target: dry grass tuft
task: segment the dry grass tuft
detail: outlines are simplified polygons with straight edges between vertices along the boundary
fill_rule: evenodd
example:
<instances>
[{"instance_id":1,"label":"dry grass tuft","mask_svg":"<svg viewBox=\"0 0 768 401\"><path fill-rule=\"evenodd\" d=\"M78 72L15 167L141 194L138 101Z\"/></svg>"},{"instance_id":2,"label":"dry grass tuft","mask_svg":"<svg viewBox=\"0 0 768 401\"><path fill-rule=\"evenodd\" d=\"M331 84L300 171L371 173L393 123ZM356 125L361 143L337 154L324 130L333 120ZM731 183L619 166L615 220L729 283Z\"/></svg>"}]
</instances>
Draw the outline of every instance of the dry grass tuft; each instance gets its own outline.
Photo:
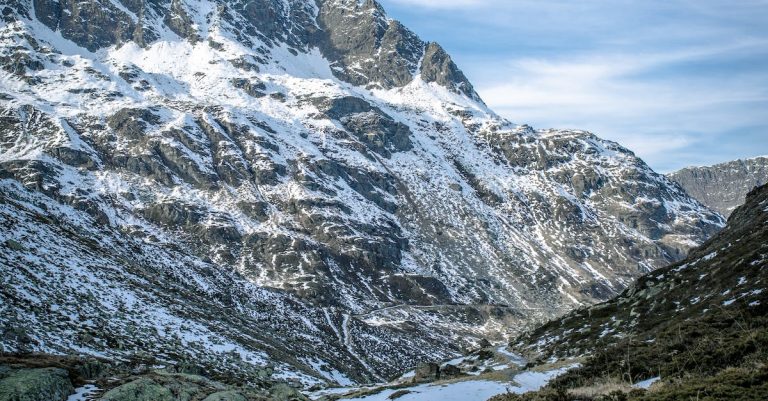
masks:
<instances>
[{"instance_id":1,"label":"dry grass tuft","mask_svg":"<svg viewBox=\"0 0 768 401\"><path fill-rule=\"evenodd\" d=\"M618 392L628 393L634 389L631 386L625 383L611 381L609 382L598 383L588 386L579 387L568 390L568 393L573 396L581 398L590 399Z\"/></svg>"}]
</instances>

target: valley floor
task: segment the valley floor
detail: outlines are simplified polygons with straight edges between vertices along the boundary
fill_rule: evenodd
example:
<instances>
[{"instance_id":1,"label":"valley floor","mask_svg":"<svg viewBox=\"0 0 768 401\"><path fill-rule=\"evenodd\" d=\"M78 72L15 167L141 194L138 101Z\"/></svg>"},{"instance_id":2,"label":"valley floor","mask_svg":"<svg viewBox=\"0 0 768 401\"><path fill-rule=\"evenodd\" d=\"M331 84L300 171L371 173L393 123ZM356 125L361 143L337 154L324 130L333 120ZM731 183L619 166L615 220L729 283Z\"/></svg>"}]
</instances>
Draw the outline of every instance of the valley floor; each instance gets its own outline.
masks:
<instances>
[{"instance_id":1,"label":"valley floor","mask_svg":"<svg viewBox=\"0 0 768 401\"><path fill-rule=\"evenodd\" d=\"M473 400L484 401L498 394L511 393L519 394L539 389L548 383L550 379L564 372L568 368L563 368L540 372L524 372L514 376L513 381L497 381L489 379L472 379L430 384L424 384L398 389L388 389L376 394L352 398L348 401L385 401L395 399L402 401L464 401Z\"/></svg>"},{"instance_id":2,"label":"valley floor","mask_svg":"<svg viewBox=\"0 0 768 401\"><path fill-rule=\"evenodd\" d=\"M322 401L340 399L354 401L384 401L396 399L402 401L484 401L498 394L520 394L541 389L552 379L577 366L579 363L561 364L548 364L526 370L527 361L519 355L508 351L505 346L494 346L477 350L464 357L441 363L439 371L444 372L455 371L449 377L432 381L434 377L424 377L422 373L417 373L421 368L406 373L401 377L388 384L358 388L334 388L317 391L309 395L310 399Z\"/></svg>"}]
</instances>

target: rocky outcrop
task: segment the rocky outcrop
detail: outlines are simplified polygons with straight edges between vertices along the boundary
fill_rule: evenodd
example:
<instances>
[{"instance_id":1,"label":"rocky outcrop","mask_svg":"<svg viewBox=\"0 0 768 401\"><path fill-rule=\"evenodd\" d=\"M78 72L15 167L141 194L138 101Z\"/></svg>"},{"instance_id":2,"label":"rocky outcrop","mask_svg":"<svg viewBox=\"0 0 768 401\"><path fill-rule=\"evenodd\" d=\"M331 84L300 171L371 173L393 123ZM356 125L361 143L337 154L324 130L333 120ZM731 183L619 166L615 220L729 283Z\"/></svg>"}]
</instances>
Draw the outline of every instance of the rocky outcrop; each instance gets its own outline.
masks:
<instances>
[{"instance_id":1,"label":"rocky outcrop","mask_svg":"<svg viewBox=\"0 0 768 401\"><path fill-rule=\"evenodd\" d=\"M31 369L12 369L4 366L0 366L0 400L5 401L65 401L75 391L65 370L53 368Z\"/></svg>"},{"instance_id":2,"label":"rocky outcrop","mask_svg":"<svg viewBox=\"0 0 768 401\"><path fill-rule=\"evenodd\" d=\"M231 80L232 84L235 88L241 89L248 95L253 97L258 98L266 96L267 95L262 91L266 91L266 86L261 82L250 82L249 80L236 78Z\"/></svg>"},{"instance_id":3,"label":"rocky outcrop","mask_svg":"<svg viewBox=\"0 0 768 401\"><path fill-rule=\"evenodd\" d=\"M166 29L195 44L206 35L197 21L218 18L227 22L247 44L257 46L262 40L267 45L260 50L263 55L269 53L269 48L286 42L295 51L307 52L316 47L321 49L325 57L333 62L333 72L339 78L353 84L390 89L407 85L419 74L427 82L435 82L451 90L480 100L470 83L439 45L422 41L411 31L398 22L387 18L381 5L376 0L320 0L317 5L307 0L275 1L271 0L239 1L218 4L217 9L208 15L198 15L181 0L155 1L121 0L117 2L95 0L83 2L36 0L32 3L38 19L52 30L60 32L62 36L91 51L132 41L147 47L160 38L162 30Z\"/></svg>"},{"instance_id":4,"label":"rocky outcrop","mask_svg":"<svg viewBox=\"0 0 768 401\"><path fill-rule=\"evenodd\" d=\"M436 363L425 363L418 366L415 370L413 381L416 382L428 382L438 380L440 379L440 365Z\"/></svg>"},{"instance_id":5,"label":"rocky outcrop","mask_svg":"<svg viewBox=\"0 0 768 401\"><path fill-rule=\"evenodd\" d=\"M414 148L411 139L413 133L407 125L396 121L377 107L360 98L348 96L341 98L330 99L322 98L313 99L313 103L329 118L339 121L343 127L359 141L365 144L367 148L387 158L394 152L405 152Z\"/></svg>"},{"instance_id":6,"label":"rocky outcrop","mask_svg":"<svg viewBox=\"0 0 768 401\"><path fill-rule=\"evenodd\" d=\"M374 0L322 0L318 20L321 29L317 34L318 44L327 58L333 61L334 73L339 78L354 84L388 89L408 85L417 74L426 82L433 82L478 101L480 99L471 84L441 47L435 43L425 43L399 22L387 18L381 5Z\"/></svg>"},{"instance_id":7,"label":"rocky outcrop","mask_svg":"<svg viewBox=\"0 0 768 401\"><path fill-rule=\"evenodd\" d=\"M145 356L133 355L130 359L119 361L81 357L69 357L40 354L20 355L4 355L0 356L0 401L62 401L73 398L80 399L96 399L104 401L308 401L300 392L283 380L251 377L244 381L228 376L225 383L205 376L206 372L191 362L168 366L157 360L150 370ZM79 386L73 389L72 381Z\"/></svg>"},{"instance_id":8,"label":"rocky outcrop","mask_svg":"<svg viewBox=\"0 0 768 401\"><path fill-rule=\"evenodd\" d=\"M200 40L199 34L190 16L189 12L185 9L184 2L180 0L171 0L170 6L165 16L164 21L167 26L175 33L181 37L187 39L193 44Z\"/></svg>"},{"instance_id":9,"label":"rocky outcrop","mask_svg":"<svg viewBox=\"0 0 768 401\"><path fill-rule=\"evenodd\" d=\"M463 94L479 102L483 102L475 91L472 85L463 73L439 44L431 42L426 45L421 63L420 72L421 78L426 82L433 82Z\"/></svg>"},{"instance_id":10,"label":"rocky outcrop","mask_svg":"<svg viewBox=\"0 0 768 401\"><path fill-rule=\"evenodd\" d=\"M136 24L135 17L128 14L109 1L90 0L86 1L73 1L33 0L35 16L44 24L54 31L59 31L64 37L69 39L91 51L112 45L120 44L133 40L143 41L150 38L144 38L140 32L141 27Z\"/></svg>"},{"instance_id":11,"label":"rocky outcrop","mask_svg":"<svg viewBox=\"0 0 768 401\"><path fill-rule=\"evenodd\" d=\"M422 363L415 370L412 382L417 383L428 382L432 382L440 380L451 380L465 375L460 368L452 364L446 364L442 366L436 363Z\"/></svg>"},{"instance_id":12,"label":"rocky outcrop","mask_svg":"<svg viewBox=\"0 0 768 401\"><path fill-rule=\"evenodd\" d=\"M150 379L142 378L123 385L109 391L100 398L105 401L174 401L177 399L169 388L160 385ZM186 393L190 389L184 389Z\"/></svg>"},{"instance_id":13,"label":"rocky outcrop","mask_svg":"<svg viewBox=\"0 0 768 401\"><path fill-rule=\"evenodd\" d=\"M768 183L768 158L760 157L752 159L740 160L704 167L688 167L673 173L668 174L669 178L676 182L692 196L704 204L727 217L739 206L743 204L745 195L753 188Z\"/></svg>"},{"instance_id":14,"label":"rocky outcrop","mask_svg":"<svg viewBox=\"0 0 768 401\"><path fill-rule=\"evenodd\" d=\"M317 22L322 30L318 34L318 42L325 55L334 62L334 73L342 79L357 85L371 85L386 88L401 87L411 82L416 71L423 52L424 44L415 34L396 21L387 19L380 4L372 0L322 0Z\"/></svg>"},{"instance_id":15,"label":"rocky outcrop","mask_svg":"<svg viewBox=\"0 0 768 401\"><path fill-rule=\"evenodd\" d=\"M453 379L459 377L463 375L462 371L456 366L451 364L446 364L440 368L440 378L444 380L448 380Z\"/></svg>"}]
</instances>

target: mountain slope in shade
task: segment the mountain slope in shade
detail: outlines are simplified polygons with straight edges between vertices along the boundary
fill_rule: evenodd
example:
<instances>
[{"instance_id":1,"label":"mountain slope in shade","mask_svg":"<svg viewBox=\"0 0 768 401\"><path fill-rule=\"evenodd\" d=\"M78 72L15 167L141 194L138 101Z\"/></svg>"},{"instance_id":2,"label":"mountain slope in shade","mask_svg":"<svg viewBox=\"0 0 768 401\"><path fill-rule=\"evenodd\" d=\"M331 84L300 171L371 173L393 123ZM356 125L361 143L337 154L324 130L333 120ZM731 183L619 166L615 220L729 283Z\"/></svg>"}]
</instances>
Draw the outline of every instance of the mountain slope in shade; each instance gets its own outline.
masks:
<instances>
[{"instance_id":1,"label":"mountain slope in shade","mask_svg":"<svg viewBox=\"0 0 768 401\"><path fill-rule=\"evenodd\" d=\"M768 182L768 157L759 157L751 159L738 160L710 166L698 167L688 167L667 175L672 180L678 183L692 196L704 204L727 217L732 213L735 208L743 204L745 195L752 189L757 186L763 185Z\"/></svg>"},{"instance_id":2,"label":"mountain slope in shade","mask_svg":"<svg viewBox=\"0 0 768 401\"><path fill-rule=\"evenodd\" d=\"M579 357L586 358L580 367L557 379L550 389L521 398L499 396L499 400L593 399L582 395L588 391L629 388L629 384L660 381L649 394L634 394L631 399L657 400L694 398L760 400L768 393L768 372L764 364L768 342L768 185L756 188L747 195L746 204L736 209L729 219L725 229L681 261L647 275L611 301L574 312L540 327L512 342L513 347L543 361ZM572 397L550 398L566 392Z\"/></svg>"},{"instance_id":3,"label":"mountain slope in shade","mask_svg":"<svg viewBox=\"0 0 768 401\"><path fill-rule=\"evenodd\" d=\"M579 305L611 298L640 275L678 259L721 228L724 221L621 146L581 131L536 130L504 121L486 107L460 70L438 44L424 42L370 0L215 0L95 0L81 1L15 0L2 5L0 113L0 250L3 350L91 354L127 358L153 348L161 361L193 360L211 370L249 376L272 364L277 377L295 377L307 384L379 381L421 361L452 356L481 337L500 339Z\"/></svg>"}]
</instances>

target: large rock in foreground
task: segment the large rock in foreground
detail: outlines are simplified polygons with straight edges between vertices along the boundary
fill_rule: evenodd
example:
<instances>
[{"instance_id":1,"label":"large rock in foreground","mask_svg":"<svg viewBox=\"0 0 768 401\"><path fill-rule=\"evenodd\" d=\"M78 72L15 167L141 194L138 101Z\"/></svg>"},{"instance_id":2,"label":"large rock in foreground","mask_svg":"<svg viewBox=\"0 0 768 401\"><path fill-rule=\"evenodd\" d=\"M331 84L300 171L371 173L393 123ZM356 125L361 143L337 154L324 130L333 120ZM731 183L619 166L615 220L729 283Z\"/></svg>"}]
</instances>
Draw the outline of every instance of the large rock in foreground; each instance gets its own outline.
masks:
<instances>
[{"instance_id":1,"label":"large rock in foreground","mask_svg":"<svg viewBox=\"0 0 768 401\"><path fill-rule=\"evenodd\" d=\"M54 368L30 369L12 369L4 366L0 366L0 401L65 401L74 391L73 385L70 381L66 370Z\"/></svg>"}]
</instances>

